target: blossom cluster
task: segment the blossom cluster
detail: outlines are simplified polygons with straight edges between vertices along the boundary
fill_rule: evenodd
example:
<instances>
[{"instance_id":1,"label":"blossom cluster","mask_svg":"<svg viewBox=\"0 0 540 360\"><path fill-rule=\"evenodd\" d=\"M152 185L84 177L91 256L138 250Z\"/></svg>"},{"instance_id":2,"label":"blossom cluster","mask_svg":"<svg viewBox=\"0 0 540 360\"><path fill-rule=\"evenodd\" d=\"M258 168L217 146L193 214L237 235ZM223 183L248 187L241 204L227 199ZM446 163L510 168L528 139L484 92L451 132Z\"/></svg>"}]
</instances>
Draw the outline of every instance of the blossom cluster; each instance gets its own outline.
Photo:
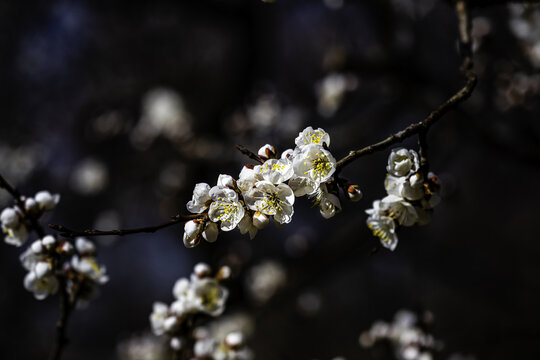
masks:
<instances>
[{"instance_id":1,"label":"blossom cluster","mask_svg":"<svg viewBox=\"0 0 540 360\"><path fill-rule=\"evenodd\" d=\"M193 350L195 359L206 360L250 360L254 358L252 351L246 346L243 333L239 331L230 332L222 340L210 335L210 332L203 328L199 328L194 331L196 341Z\"/></svg>"},{"instance_id":2,"label":"blossom cluster","mask_svg":"<svg viewBox=\"0 0 540 360\"><path fill-rule=\"evenodd\" d=\"M60 196L51 194L47 191L40 191L33 197L28 197L23 200L24 209L22 209L16 205L12 207L5 208L0 215L0 219L2 231L5 235L4 240L7 243L18 247L23 245L27 241L29 232L26 224L27 218L27 214L36 218L42 215L44 212L53 210L60 200Z\"/></svg>"},{"instance_id":3,"label":"blossom cluster","mask_svg":"<svg viewBox=\"0 0 540 360\"><path fill-rule=\"evenodd\" d=\"M252 239L259 230L267 226L272 218L276 224L287 224L293 219L295 198L307 195L312 198L324 218L330 218L341 210L341 204L334 190L329 188L327 184L336 170L336 160L329 151L330 137L323 129L308 127L301 132L295 140L296 147L284 151L278 159L274 146L268 144L259 149L258 155L262 163L256 166L250 165L244 166L236 180L230 175L219 175L216 185L212 187L204 182L196 184L191 201L187 202L187 209L194 214L201 214L201 218L185 222L183 241L188 248L198 244L202 238L209 242L216 241L219 231L230 231L237 227L242 234L248 233ZM352 185L348 195L353 199L359 199L361 192Z\"/></svg>"},{"instance_id":4,"label":"blossom cluster","mask_svg":"<svg viewBox=\"0 0 540 360\"><path fill-rule=\"evenodd\" d=\"M430 221L433 210L440 200L438 193L441 186L436 175L429 173L426 179L421 171L419 156L414 150L408 150L404 148L398 148L392 150L388 159L387 174L385 181L385 188L388 194L384 199L373 201L373 208L366 210L368 216L366 223L375 236L379 237L383 246L392 250L396 249L398 238L396 233L397 227L396 223L401 226L425 225Z\"/></svg>"},{"instance_id":5,"label":"blossom cluster","mask_svg":"<svg viewBox=\"0 0 540 360\"><path fill-rule=\"evenodd\" d=\"M98 264L96 258L96 247L91 241L84 238L76 238L74 244L67 240L61 240L51 235L45 235L35 241L21 254L20 259L22 265L28 272L24 279L24 287L33 294L36 299L41 300L58 291L60 284L60 278L65 279L66 289L72 298L77 298L80 304L92 298L96 292L97 286L106 283L108 279L104 267ZM33 226L29 221L38 219L44 212L53 210L59 201L60 196L51 194L47 191L40 191L33 197L24 198L24 210L17 206L5 208L0 215L0 220L6 243L19 247L26 243Z\"/></svg>"},{"instance_id":6,"label":"blossom cluster","mask_svg":"<svg viewBox=\"0 0 540 360\"><path fill-rule=\"evenodd\" d=\"M228 295L228 290L224 287L220 285L220 281L230 278L230 268L226 267L221 267L213 278L211 269L206 263L198 263L195 267L190 279L185 278L181 278L177 280L173 288L173 294L175 301L170 305L160 302L155 302L149 319L151 324L152 330L155 335L167 335L171 337L170 346L177 351L183 341L180 335L183 329L183 325L188 323L188 319L192 318L195 314L203 314L215 317L223 313Z\"/></svg>"},{"instance_id":7,"label":"blossom cluster","mask_svg":"<svg viewBox=\"0 0 540 360\"><path fill-rule=\"evenodd\" d=\"M433 360L433 350L440 350L442 344L435 340L433 336L424 332L418 325L418 317L413 313L407 310L401 310L396 313L392 323L378 321L373 324L370 330L365 332L360 335L360 344L364 347L370 347L379 341L386 340L391 343L395 351L395 355L398 360Z\"/></svg>"}]
</instances>

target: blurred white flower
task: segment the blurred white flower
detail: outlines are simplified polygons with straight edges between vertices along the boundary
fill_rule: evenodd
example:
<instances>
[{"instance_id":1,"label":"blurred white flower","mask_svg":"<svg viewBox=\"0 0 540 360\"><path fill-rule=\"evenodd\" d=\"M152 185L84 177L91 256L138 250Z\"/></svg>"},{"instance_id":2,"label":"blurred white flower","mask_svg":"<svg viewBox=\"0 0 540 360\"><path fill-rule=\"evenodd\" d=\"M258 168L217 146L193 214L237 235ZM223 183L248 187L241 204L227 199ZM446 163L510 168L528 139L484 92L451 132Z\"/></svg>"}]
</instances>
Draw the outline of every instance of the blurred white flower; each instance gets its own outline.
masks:
<instances>
[{"instance_id":1,"label":"blurred white flower","mask_svg":"<svg viewBox=\"0 0 540 360\"><path fill-rule=\"evenodd\" d=\"M35 271L31 271L24 277L24 286L28 291L32 292L35 298L39 300L45 299L48 295L55 294L58 289L58 281L56 277L51 273L38 275Z\"/></svg>"},{"instance_id":2,"label":"blurred white flower","mask_svg":"<svg viewBox=\"0 0 540 360\"><path fill-rule=\"evenodd\" d=\"M72 188L76 191L84 195L93 195L98 193L106 187L108 182L108 169L104 163L96 159L89 158L84 160L83 160L76 165L71 175L70 182Z\"/></svg>"},{"instance_id":3,"label":"blurred white flower","mask_svg":"<svg viewBox=\"0 0 540 360\"><path fill-rule=\"evenodd\" d=\"M184 142L192 136L192 118L187 109L181 96L173 90L165 88L156 88L147 92L143 98L141 118L131 133L131 141L138 149L145 149L149 147L158 136L162 136L174 143Z\"/></svg>"},{"instance_id":4,"label":"blurred white flower","mask_svg":"<svg viewBox=\"0 0 540 360\"><path fill-rule=\"evenodd\" d=\"M287 274L285 268L277 262L269 260L267 260L255 266L250 269L246 277L246 286L248 293L253 300L260 304L267 302L282 286L284 286L287 280Z\"/></svg>"},{"instance_id":5,"label":"blurred white flower","mask_svg":"<svg viewBox=\"0 0 540 360\"><path fill-rule=\"evenodd\" d=\"M49 211L53 210L55 206L59 203L60 199L60 195L56 194L52 195L50 192L46 191L39 191L34 197L35 201L39 204L40 209L43 211Z\"/></svg>"}]
</instances>

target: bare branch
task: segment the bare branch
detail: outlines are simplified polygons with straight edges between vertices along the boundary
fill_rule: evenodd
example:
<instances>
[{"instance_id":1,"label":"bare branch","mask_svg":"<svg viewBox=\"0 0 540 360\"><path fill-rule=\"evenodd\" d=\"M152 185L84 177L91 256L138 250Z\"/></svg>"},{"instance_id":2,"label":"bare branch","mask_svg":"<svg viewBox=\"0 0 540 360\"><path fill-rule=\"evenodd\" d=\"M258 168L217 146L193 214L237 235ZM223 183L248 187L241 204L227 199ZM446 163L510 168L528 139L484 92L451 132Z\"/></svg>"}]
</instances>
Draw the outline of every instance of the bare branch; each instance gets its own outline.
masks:
<instances>
[{"instance_id":1,"label":"bare branch","mask_svg":"<svg viewBox=\"0 0 540 360\"><path fill-rule=\"evenodd\" d=\"M351 152L346 156L338 161L336 166L338 172L344 167L360 157L371 154L377 151L381 151L386 149L392 145L400 142L416 134L427 133L431 126L443 117L446 113L455 108L470 97L477 83L477 76L472 70L473 65L471 45L470 28L470 19L467 7L467 2L463 0L456 3L456 10L458 18L458 28L459 30L461 54L463 59L461 70L466 80L466 84L450 98L429 114L424 120L410 125L406 128L394 134L379 142Z\"/></svg>"},{"instance_id":2,"label":"bare branch","mask_svg":"<svg viewBox=\"0 0 540 360\"><path fill-rule=\"evenodd\" d=\"M183 222L195 219L201 219L206 217L206 214L199 214L187 215L177 214L168 221L160 224L151 226L127 229L109 230L105 231L92 229L80 230L73 230L58 224L49 224L48 227L59 232L62 237L72 238L80 236L112 236L110 235L122 236L139 233L153 233L164 228Z\"/></svg>"},{"instance_id":3,"label":"bare branch","mask_svg":"<svg viewBox=\"0 0 540 360\"><path fill-rule=\"evenodd\" d=\"M262 164L263 162L264 164L264 160L260 158L257 154L254 153L244 146L240 145L236 145L235 147L241 152L245 155L254 160Z\"/></svg>"}]
</instances>

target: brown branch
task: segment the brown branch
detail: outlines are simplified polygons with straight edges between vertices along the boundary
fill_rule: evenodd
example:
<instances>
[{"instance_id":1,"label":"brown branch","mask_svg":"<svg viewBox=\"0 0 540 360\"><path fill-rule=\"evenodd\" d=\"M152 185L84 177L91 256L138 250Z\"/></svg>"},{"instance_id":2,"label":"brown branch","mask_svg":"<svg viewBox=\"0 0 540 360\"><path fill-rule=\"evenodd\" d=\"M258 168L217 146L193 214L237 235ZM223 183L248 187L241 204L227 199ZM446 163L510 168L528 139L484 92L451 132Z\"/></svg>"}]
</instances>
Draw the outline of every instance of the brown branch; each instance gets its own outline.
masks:
<instances>
[{"instance_id":1,"label":"brown branch","mask_svg":"<svg viewBox=\"0 0 540 360\"><path fill-rule=\"evenodd\" d=\"M58 360L61 358L62 352L64 348L68 343L67 334L66 336L67 328L67 323L77 301L76 296L74 296L73 300L70 300L68 291L67 290L67 283L65 277L59 277L60 285L60 293L59 297L60 301L60 316L57 322L56 327L56 334L55 343L51 352L49 356L49 360Z\"/></svg>"},{"instance_id":2,"label":"brown branch","mask_svg":"<svg viewBox=\"0 0 540 360\"><path fill-rule=\"evenodd\" d=\"M206 214L201 214L185 215L179 214L172 217L169 221L156 225L144 227L127 229L109 230L105 231L92 229L80 230L73 230L58 224L49 224L48 227L59 232L62 237L72 238L80 236L110 236L114 235L118 236L122 236L139 233L153 233L164 228L174 225L181 222L185 222L194 219L201 219L206 217Z\"/></svg>"},{"instance_id":3,"label":"brown branch","mask_svg":"<svg viewBox=\"0 0 540 360\"><path fill-rule=\"evenodd\" d=\"M245 155L254 160L262 164L263 162L264 164L264 160L256 154L254 153L244 146L236 144L238 145L234 146L241 152Z\"/></svg>"},{"instance_id":4,"label":"brown branch","mask_svg":"<svg viewBox=\"0 0 540 360\"><path fill-rule=\"evenodd\" d=\"M431 126L443 117L447 113L455 108L470 97L477 83L477 76L472 70L473 65L471 45L470 28L470 18L468 12L466 0L456 2L456 11L458 17L461 55L464 58L460 69L466 80L466 84L450 98L433 111L423 120L413 124L381 141L358 150L352 151L346 156L338 161L336 166L338 172L344 167L360 157L381 151L414 135L422 133L427 133Z\"/></svg>"}]
</instances>

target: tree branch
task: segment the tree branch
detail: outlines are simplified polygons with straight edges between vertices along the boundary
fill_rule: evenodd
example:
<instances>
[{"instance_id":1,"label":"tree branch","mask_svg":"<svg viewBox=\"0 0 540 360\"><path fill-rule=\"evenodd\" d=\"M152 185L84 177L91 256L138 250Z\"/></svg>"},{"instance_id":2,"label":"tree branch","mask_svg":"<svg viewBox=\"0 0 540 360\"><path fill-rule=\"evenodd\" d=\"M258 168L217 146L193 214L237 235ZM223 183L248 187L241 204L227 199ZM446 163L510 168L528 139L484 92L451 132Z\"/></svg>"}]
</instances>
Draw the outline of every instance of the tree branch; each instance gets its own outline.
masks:
<instances>
[{"instance_id":1,"label":"tree branch","mask_svg":"<svg viewBox=\"0 0 540 360\"><path fill-rule=\"evenodd\" d=\"M263 162L264 164L264 160L260 158L257 154L254 153L250 150L244 146L238 144L234 146L245 155L254 160L262 164Z\"/></svg>"},{"instance_id":2,"label":"tree branch","mask_svg":"<svg viewBox=\"0 0 540 360\"><path fill-rule=\"evenodd\" d=\"M422 132L427 134L430 127L443 117L446 113L455 108L470 97L477 83L477 76L472 70L473 64L470 31L470 19L466 0L461 0L456 3L456 10L458 18L458 25L460 40L460 48L463 61L460 69L467 83L451 97L428 115L424 120L410 125L404 129L391 135L385 139L381 141L358 150L352 151L346 156L338 161L336 166L338 172L344 167L360 157L384 150L394 144L401 142L407 138Z\"/></svg>"},{"instance_id":3,"label":"tree branch","mask_svg":"<svg viewBox=\"0 0 540 360\"><path fill-rule=\"evenodd\" d=\"M157 225L137 228L113 230L107 230L107 231L91 229L81 230L73 230L58 224L49 224L48 227L59 232L62 237L72 238L80 236L112 236L110 235L122 236L139 233L153 233L164 228L174 225L181 222L186 222L195 219L201 219L206 217L206 214L199 214L187 215L177 214L168 221Z\"/></svg>"},{"instance_id":4,"label":"tree branch","mask_svg":"<svg viewBox=\"0 0 540 360\"><path fill-rule=\"evenodd\" d=\"M77 300L76 293L74 298L71 302L67 290L67 285L65 277L59 277L60 283L60 296L59 294L60 302L60 316L57 322L56 327L56 334L55 343L53 348L49 356L49 360L60 360L64 347L68 344L68 340L66 335L67 329L67 324L70 316L75 305Z\"/></svg>"}]
</instances>

